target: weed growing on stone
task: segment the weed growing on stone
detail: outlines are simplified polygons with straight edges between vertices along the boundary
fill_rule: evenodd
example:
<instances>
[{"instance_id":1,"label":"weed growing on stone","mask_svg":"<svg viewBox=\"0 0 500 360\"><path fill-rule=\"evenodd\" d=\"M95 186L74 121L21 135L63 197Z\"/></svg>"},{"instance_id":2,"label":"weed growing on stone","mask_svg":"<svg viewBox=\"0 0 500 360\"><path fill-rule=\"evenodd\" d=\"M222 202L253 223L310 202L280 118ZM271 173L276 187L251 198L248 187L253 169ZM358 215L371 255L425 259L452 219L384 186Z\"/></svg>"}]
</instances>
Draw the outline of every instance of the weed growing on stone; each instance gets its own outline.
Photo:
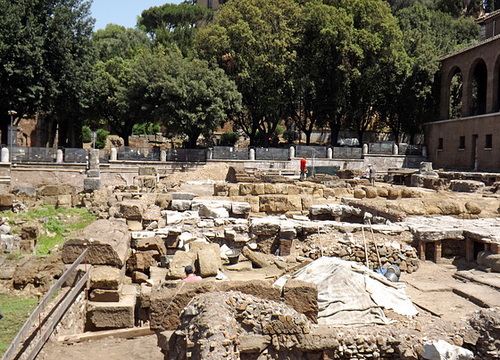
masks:
<instances>
[{"instance_id":1,"label":"weed growing on stone","mask_svg":"<svg viewBox=\"0 0 500 360\"><path fill-rule=\"evenodd\" d=\"M14 233L20 230L19 224L30 222L38 222L41 226L40 237L37 244L36 251L36 255L47 255L64 242L67 237L84 228L91 223L96 220L96 216L92 214L85 208L72 208L66 209L56 208L52 206L44 206L44 207L31 210L25 213L17 214L10 212L3 213L5 217L9 218L10 224L13 228Z\"/></svg>"}]
</instances>

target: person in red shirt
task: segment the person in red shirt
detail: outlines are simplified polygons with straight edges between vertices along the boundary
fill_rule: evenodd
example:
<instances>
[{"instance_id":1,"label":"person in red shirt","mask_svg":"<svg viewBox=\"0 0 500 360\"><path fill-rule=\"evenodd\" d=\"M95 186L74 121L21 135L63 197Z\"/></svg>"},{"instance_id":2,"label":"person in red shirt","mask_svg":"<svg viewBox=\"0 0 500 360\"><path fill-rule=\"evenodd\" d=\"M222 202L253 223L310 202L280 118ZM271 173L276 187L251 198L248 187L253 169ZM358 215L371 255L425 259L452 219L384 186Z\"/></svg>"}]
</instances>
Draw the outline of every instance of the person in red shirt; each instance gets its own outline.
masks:
<instances>
[{"instance_id":1,"label":"person in red shirt","mask_svg":"<svg viewBox=\"0 0 500 360\"><path fill-rule=\"evenodd\" d=\"M300 179L301 181L305 180L307 172L307 168L306 166L307 162L305 157L303 157L300 161Z\"/></svg>"},{"instance_id":2,"label":"person in red shirt","mask_svg":"<svg viewBox=\"0 0 500 360\"><path fill-rule=\"evenodd\" d=\"M192 266L189 265L185 267L185 270L186 278L183 279L183 281L190 282L195 281L199 281L203 279L201 277L194 274L194 270Z\"/></svg>"}]
</instances>

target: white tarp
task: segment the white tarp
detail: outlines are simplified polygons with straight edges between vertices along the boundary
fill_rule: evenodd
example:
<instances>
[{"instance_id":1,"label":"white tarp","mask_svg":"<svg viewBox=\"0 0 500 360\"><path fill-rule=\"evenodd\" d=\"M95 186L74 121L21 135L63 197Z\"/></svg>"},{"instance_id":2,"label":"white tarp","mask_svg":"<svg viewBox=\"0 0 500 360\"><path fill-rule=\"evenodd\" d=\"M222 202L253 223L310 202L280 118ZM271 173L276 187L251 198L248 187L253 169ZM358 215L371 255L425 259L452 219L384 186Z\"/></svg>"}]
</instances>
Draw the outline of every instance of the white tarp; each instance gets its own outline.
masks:
<instances>
[{"instance_id":1,"label":"white tarp","mask_svg":"<svg viewBox=\"0 0 500 360\"><path fill-rule=\"evenodd\" d=\"M316 284L318 291L318 323L329 325L350 325L383 324L390 323L381 308L391 309L400 314L408 316L415 316L418 312L405 292L402 284L389 282L384 276L356 263L332 257L321 257L290 275L284 275L273 284L282 288L288 279L293 278Z\"/></svg>"}]
</instances>

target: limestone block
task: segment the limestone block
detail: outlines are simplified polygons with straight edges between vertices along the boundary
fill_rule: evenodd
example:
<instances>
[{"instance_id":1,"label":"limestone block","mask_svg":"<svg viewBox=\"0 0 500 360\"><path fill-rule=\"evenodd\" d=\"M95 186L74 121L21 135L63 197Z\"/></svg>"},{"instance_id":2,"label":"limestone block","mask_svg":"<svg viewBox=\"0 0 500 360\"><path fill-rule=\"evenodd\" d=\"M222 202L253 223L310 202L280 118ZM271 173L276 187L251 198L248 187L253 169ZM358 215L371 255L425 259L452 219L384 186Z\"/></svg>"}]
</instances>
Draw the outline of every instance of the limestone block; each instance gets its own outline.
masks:
<instances>
[{"instance_id":1,"label":"limestone block","mask_svg":"<svg viewBox=\"0 0 500 360\"><path fill-rule=\"evenodd\" d=\"M118 290L123 282L125 274L125 267L120 269L115 267L107 266L93 266L89 273L89 285L91 289L99 289Z\"/></svg>"},{"instance_id":2,"label":"limestone block","mask_svg":"<svg viewBox=\"0 0 500 360\"><path fill-rule=\"evenodd\" d=\"M225 183L215 183L214 186L214 195L217 196L229 196L229 184Z\"/></svg>"},{"instance_id":3,"label":"limestone block","mask_svg":"<svg viewBox=\"0 0 500 360\"><path fill-rule=\"evenodd\" d=\"M151 206L149 206L145 211L142 218L143 220L152 221L157 221L162 217L161 214L161 209L159 206L155 205Z\"/></svg>"},{"instance_id":4,"label":"limestone block","mask_svg":"<svg viewBox=\"0 0 500 360\"><path fill-rule=\"evenodd\" d=\"M378 187L376 188L377 190L377 194L380 198L381 197L387 198L388 196L388 189L384 187Z\"/></svg>"},{"instance_id":5,"label":"limestone block","mask_svg":"<svg viewBox=\"0 0 500 360\"><path fill-rule=\"evenodd\" d=\"M83 251L85 242L87 244L89 251L87 258L88 263L96 265L109 265L119 267L124 266L130 247L130 234L127 226L125 222L121 220L111 220L100 219L91 224L84 229L81 237L68 239L64 244L62 250L62 259L64 263L73 263Z\"/></svg>"},{"instance_id":6,"label":"limestone block","mask_svg":"<svg viewBox=\"0 0 500 360\"><path fill-rule=\"evenodd\" d=\"M278 194L287 195L288 193L288 184L282 183L276 183L275 186L276 192L274 193Z\"/></svg>"},{"instance_id":7,"label":"limestone block","mask_svg":"<svg viewBox=\"0 0 500 360\"><path fill-rule=\"evenodd\" d=\"M133 271L132 274L132 282L138 284L146 283L149 279L147 275L144 273L140 271Z\"/></svg>"},{"instance_id":8,"label":"limestone block","mask_svg":"<svg viewBox=\"0 0 500 360\"><path fill-rule=\"evenodd\" d=\"M126 220L126 221L129 231L134 232L140 231L143 230L143 226L142 221L138 220Z\"/></svg>"},{"instance_id":9,"label":"limestone block","mask_svg":"<svg viewBox=\"0 0 500 360\"><path fill-rule=\"evenodd\" d=\"M293 185L286 185L286 189L287 195L299 195L301 191L301 188L299 186Z\"/></svg>"},{"instance_id":10,"label":"limestone block","mask_svg":"<svg viewBox=\"0 0 500 360\"><path fill-rule=\"evenodd\" d=\"M430 360L439 360L443 359L456 360L470 360L474 359L474 355L471 351L464 348L449 344L449 343L443 340L438 340L436 341L429 341L425 343L423 347L423 359Z\"/></svg>"},{"instance_id":11,"label":"limestone block","mask_svg":"<svg viewBox=\"0 0 500 360\"><path fill-rule=\"evenodd\" d=\"M67 195L73 195L77 193L76 190L75 186L67 183L65 184L49 184L40 186L37 190L37 196L40 197L48 196Z\"/></svg>"},{"instance_id":12,"label":"limestone block","mask_svg":"<svg viewBox=\"0 0 500 360\"><path fill-rule=\"evenodd\" d=\"M97 329L109 329L130 328L134 327L135 319L134 312L136 303L135 286L125 285L124 288L123 295L119 302L99 302L89 301L87 307L87 319L91 326ZM125 287L131 287L133 291L125 291Z\"/></svg>"},{"instance_id":13,"label":"limestone block","mask_svg":"<svg viewBox=\"0 0 500 360\"><path fill-rule=\"evenodd\" d=\"M228 218L229 216L229 212L226 208L222 207L212 207L202 204L201 204L199 208L199 213L200 217L205 218L211 219L224 218Z\"/></svg>"},{"instance_id":14,"label":"limestone block","mask_svg":"<svg viewBox=\"0 0 500 360\"><path fill-rule=\"evenodd\" d=\"M297 230L294 224L290 221L282 221L280 225L280 230L279 235L281 239L289 239L291 240L296 238L297 236Z\"/></svg>"},{"instance_id":15,"label":"limestone block","mask_svg":"<svg viewBox=\"0 0 500 360\"><path fill-rule=\"evenodd\" d=\"M199 210L203 207L214 208L223 208L229 211L231 210L231 202L228 200L211 200L197 199L192 201L191 206L191 210L194 211L201 211Z\"/></svg>"},{"instance_id":16,"label":"limestone block","mask_svg":"<svg viewBox=\"0 0 500 360\"><path fill-rule=\"evenodd\" d=\"M253 334L251 335L240 335L238 338L239 342L238 349L240 353L246 353L259 354L268 347L271 342L271 336L267 335L259 335Z\"/></svg>"},{"instance_id":17,"label":"limestone block","mask_svg":"<svg viewBox=\"0 0 500 360\"><path fill-rule=\"evenodd\" d=\"M190 265L194 267L195 262L197 258L197 254L192 252L177 251L174 256L169 268L168 274L167 274L169 278L176 279L183 279L185 276L185 272L184 270L186 266Z\"/></svg>"},{"instance_id":18,"label":"limestone block","mask_svg":"<svg viewBox=\"0 0 500 360\"><path fill-rule=\"evenodd\" d=\"M170 193L166 194L162 193L158 193L157 196L155 203L158 206L163 210L168 209L172 200L172 196Z\"/></svg>"},{"instance_id":19,"label":"limestone block","mask_svg":"<svg viewBox=\"0 0 500 360\"><path fill-rule=\"evenodd\" d=\"M233 215L244 216L250 213L251 209L251 205L247 202L232 202L231 205L231 212Z\"/></svg>"},{"instance_id":20,"label":"limestone block","mask_svg":"<svg viewBox=\"0 0 500 360\"><path fill-rule=\"evenodd\" d=\"M56 196L45 196L41 198L43 203L43 205L48 205L52 206L57 207L58 197L58 195L54 195Z\"/></svg>"},{"instance_id":21,"label":"limestone block","mask_svg":"<svg viewBox=\"0 0 500 360\"><path fill-rule=\"evenodd\" d=\"M240 183L239 186L239 195L243 196L247 195L251 195L253 192L253 190L254 184L250 183Z\"/></svg>"},{"instance_id":22,"label":"limestone block","mask_svg":"<svg viewBox=\"0 0 500 360\"><path fill-rule=\"evenodd\" d=\"M262 183L255 183L253 188L252 195L264 195L265 193L264 184Z\"/></svg>"},{"instance_id":23,"label":"limestone block","mask_svg":"<svg viewBox=\"0 0 500 360\"><path fill-rule=\"evenodd\" d=\"M471 214L479 214L483 211L482 210L479 204L475 202L470 201L465 203L465 207L467 211Z\"/></svg>"},{"instance_id":24,"label":"limestone block","mask_svg":"<svg viewBox=\"0 0 500 360\"><path fill-rule=\"evenodd\" d=\"M191 205L192 201L190 200L181 200L173 199L171 203L171 210L176 211L186 211L191 209ZM168 222L168 217L167 220Z\"/></svg>"},{"instance_id":25,"label":"limestone block","mask_svg":"<svg viewBox=\"0 0 500 360\"><path fill-rule=\"evenodd\" d=\"M378 194L376 187L370 186L366 186L361 188L365 191L367 199L368 198L375 198L379 195Z\"/></svg>"},{"instance_id":26,"label":"limestone block","mask_svg":"<svg viewBox=\"0 0 500 360\"><path fill-rule=\"evenodd\" d=\"M130 200L126 200L119 203L120 212L122 215L122 217L128 220L142 220L145 209L145 205L143 201Z\"/></svg>"},{"instance_id":27,"label":"limestone block","mask_svg":"<svg viewBox=\"0 0 500 360\"><path fill-rule=\"evenodd\" d=\"M356 188L354 191L354 197L360 199L362 199L366 197L366 191L360 188Z\"/></svg>"},{"instance_id":28,"label":"limestone block","mask_svg":"<svg viewBox=\"0 0 500 360\"><path fill-rule=\"evenodd\" d=\"M302 207L302 211L306 211L307 210L311 207L312 203L312 199L310 196L304 195L300 195Z\"/></svg>"},{"instance_id":29,"label":"limestone block","mask_svg":"<svg viewBox=\"0 0 500 360\"><path fill-rule=\"evenodd\" d=\"M246 246L242 249L242 254L251 261L254 266L259 268L263 268L269 266L270 264L267 260L264 254L263 254L259 252L255 252L251 250Z\"/></svg>"},{"instance_id":30,"label":"limestone block","mask_svg":"<svg viewBox=\"0 0 500 360\"><path fill-rule=\"evenodd\" d=\"M71 207L72 207L72 195L58 195L57 199L57 207L59 208L63 208L67 209Z\"/></svg>"},{"instance_id":31,"label":"limestone block","mask_svg":"<svg viewBox=\"0 0 500 360\"><path fill-rule=\"evenodd\" d=\"M450 183L450 188L452 191L461 192L475 192L483 188L484 188L485 184L484 183L480 181L468 180L451 180Z\"/></svg>"},{"instance_id":32,"label":"limestone block","mask_svg":"<svg viewBox=\"0 0 500 360\"><path fill-rule=\"evenodd\" d=\"M188 200L190 201L194 199L195 195L194 193L184 192L173 192L172 194L171 192L172 200Z\"/></svg>"},{"instance_id":33,"label":"limestone block","mask_svg":"<svg viewBox=\"0 0 500 360\"><path fill-rule=\"evenodd\" d=\"M220 245L213 243L211 244L205 244L197 253L200 277L216 276L218 271L221 267L220 250ZM199 243L200 242L195 242L191 244Z\"/></svg>"},{"instance_id":34,"label":"limestone block","mask_svg":"<svg viewBox=\"0 0 500 360\"><path fill-rule=\"evenodd\" d=\"M449 200L444 200L440 201L437 205L443 215L459 215L465 213L466 213L465 205L457 201Z\"/></svg>"},{"instance_id":35,"label":"limestone block","mask_svg":"<svg viewBox=\"0 0 500 360\"><path fill-rule=\"evenodd\" d=\"M100 289L93 289L90 293L90 301L99 302L119 302L120 300L120 294L122 290L123 285L122 284L118 290Z\"/></svg>"},{"instance_id":36,"label":"limestone block","mask_svg":"<svg viewBox=\"0 0 500 360\"><path fill-rule=\"evenodd\" d=\"M264 183L264 194L276 194L276 188L275 184L268 183Z\"/></svg>"},{"instance_id":37,"label":"limestone block","mask_svg":"<svg viewBox=\"0 0 500 360\"><path fill-rule=\"evenodd\" d=\"M477 263L491 269L492 271L496 272L500 272L500 254L496 254L489 252L482 251L478 253L477 259Z\"/></svg>"},{"instance_id":38,"label":"limestone block","mask_svg":"<svg viewBox=\"0 0 500 360\"><path fill-rule=\"evenodd\" d=\"M272 217L268 217L266 218L252 218L250 225L250 232L255 235L259 236L260 235L264 235L269 236L278 234L280 229L280 219Z\"/></svg>"},{"instance_id":39,"label":"limestone block","mask_svg":"<svg viewBox=\"0 0 500 360\"><path fill-rule=\"evenodd\" d=\"M259 195L259 211L264 212L276 213L277 212L298 211L302 211L302 200L300 196L273 195Z\"/></svg>"},{"instance_id":40,"label":"limestone block","mask_svg":"<svg viewBox=\"0 0 500 360\"><path fill-rule=\"evenodd\" d=\"M306 315L309 320L317 324L318 304L317 300L318 292L316 285L311 283L296 279L289 279L286 283L283 289L283 297L286 304L292 307L297 311Z\"/></svg>"},{"instance_id":41,"label":"limestone block","mask_svg":"<svg viewBox=\"0 0 500 360\"><path fill-rule=\"evenodd\" d=\"M127 261L127 270L130 272L137 271L141 271L145 272L145 271L149 270L150 266L156 265L159 259L159 255L158 251L154 250L149 250L147 251L134 251L131 255Z\"/></svg>"},{"instance_id":42,"label":"limestone block","mask_svg":"<svg viewBox=\"0 0 500 360\"><path fill-rule=\"evenodd\" d=\"M401 195L401 192L399 188L390 188L388 191L388 195L387 197L392 200L398 199Z\"/></svg>"},{"instance_id":43,"label":"limestone block","mask_svg":"<svg viewBox=\"0 0 500 360\"><path fill-rule=\"evenodd\" d=\"M14 198L14 195L12 194L7 194L3 193L5 194L0 194L0 207L3 208L12 207Z\"/></svg>"},{"instance_id":44,"label":"limestone block","mask_svg":"<svg viewBox=\"0 0 500 360\"><path fill-rule=\"evenodd\" d=\"M314 217L327 215L326 216L332 215L331 214L331 207L327 204L319 204L315 205L311 205L309 209L309 214Z\"/></svg>"},{"instance_id":45,"label":"limestone block","mask_svg":"<svg viewBox=\"0 0 500 360\"><path fill-rule=\"evenodd\" d=\"M35 249L36 242L33 240L20 240L19 243L19 249L22 253L29 254L33 253Z\"/></svg>"},{"instance_id":46,"label":"limestone block","mask_svg":"<svg viewBox=\"0 0 500 360\"><path fill-rule=\"evenodd\" d=\"M324 198L328 199L331 198L335 198L336 195L335 190L336 189L326 188L323 190L323 194Z\"/></svg>"},{"instance_id":47,"label":"limestone block","mask_svg":"<svg viewBox=\"0 0 500 360\"><path fill-rule=\"evenodd\" d=\"M157 235L158 236L149 237L145 238L141 238L136 241L136 245L135 248L139 251L145 251L152 250L156 251L160 255L166 255L167 251L166 252L166 247L162 237Z\"/></svg>"},{"instance_id":48,"label":"limestone block","mask_svg":"<svg viewBox=\"0 0 500 360\"><path fill-rule=\"evenodd\" d=\"M229 187L228 196L232 197L235 196L239 196L239 186L236 184L228 184L230 185Z\"/></svg>"}]
</instances>

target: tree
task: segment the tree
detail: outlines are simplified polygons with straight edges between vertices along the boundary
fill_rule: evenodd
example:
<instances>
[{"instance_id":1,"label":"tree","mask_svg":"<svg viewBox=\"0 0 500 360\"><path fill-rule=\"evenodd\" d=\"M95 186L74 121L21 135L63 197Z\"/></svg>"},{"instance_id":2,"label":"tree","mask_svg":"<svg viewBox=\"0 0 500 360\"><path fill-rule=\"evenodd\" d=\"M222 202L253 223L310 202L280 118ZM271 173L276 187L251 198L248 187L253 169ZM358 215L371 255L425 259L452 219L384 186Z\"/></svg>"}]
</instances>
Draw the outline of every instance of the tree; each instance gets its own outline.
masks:
<instances>
[{"instance_id":1,"label":"tree","mask_svg":"<svg viewBox=\"0 0 500 360\"><path fill-rule=\"evenodd\" d=\"M291 77L296 55L294 50L297 39L295 35L299 7L295 0L235 0L225 4L220 10L213 23L199 30L196 43L199 56L222 67L236 83L243 97L244 112L240 114L236 120L236 126L241 128L249 137L251 145L267 145L279 121L289 114L286 95L291 85ZM263 142L257 142L257 134Z\"/></svg>"},{"instance_id":2,"label":"tree","mask_svg":"<svg viewBox=\"0 0 500 360\"><path fill-rule=\"evenodd\" d=\"M154 119L161 120L166 127L168 136L187 135L187 147L194 148L200 135L210 139L213 131L223 124L233 113L241 110L241 94L237 91L236 86L225 74L222 69L211 69L206 61L195 59L191 60L184 58L177 51L166 51L161 48L153 52L144 51L133 65L132 70L134 80L128 90L128 97L132 107L131 111L138 117L152 116Z\"/></svg>"},{"instance_id":3,"label":"tree","mask_svg":"<svg viewBox=\"0 0 500 360\"><path fill-rule=\"evenodd\" d=\"M112 24L108 24L105 29L100 29L95 32L92 37L93 42L97 48L98 56L99 60L106 61L116 57L129 58L133 56L136 50L146 47L151 47L152 45L151 41L145 32L139 29L127 28L123 26Z\"/></svg>"},{"instance_id":4,"label":"tree","mask_svg":"<svg viewBox=\"0 0 500 360\"><path fill-rule=\"evenodd\" d=\"M465 46L476 40L479 34L479 29L472 18L463 18L453 19L451 15L430 9L422 5L416 5L398 11L396 15L400 21L400 27L403 33L403 40L406 51L411 59L411 68L406 78L402 80L399 96L391 101L391 108L388 112L387 122L394 133L404 132L410 135L410 142L413 142L414 135L422 132L423 123L432 121L438 118L440 92L439 83L439 72L440 68L439 57Z\"/></svg>"},{"instance_id":5,"label":"tree","mask_svg":"<svg viewBox=\"0 0 500 360\"><path fill-rule=\"evenodd\" d=\"M9 121L6 110L15 109L19 115L24 114L32 115L37 112L42 113L48 121L47 145L53 145L56 128L59 132L59 145L79 146L81 142L81 124L88 102L91 85L91 73L94 57L90 40L93 22L89 15L90 2L81 0L38 0L14 1L0 0L0 61L3 65L0 69L0 95L3 100L0 105L0 117L2 121L2 141L6 140L6 128Z\"/></svg>"},{"instance_id":6,"label":"tree","mask_svg":"<svg viewBox=\"0 0 500 360\"><path fill-rule=\"evenodd\" d=\"M168 47L174 45L178 47L185 56L191 55L198 24L207 22L212 20L213 16L213 11L205 7L194 4L182 3L178 5L172 4L167 4L156 7L152 7L143 11L139 19L138 23L141 29L143 29L154 39L156 43Z\"/></svg>"}]
</instances>

